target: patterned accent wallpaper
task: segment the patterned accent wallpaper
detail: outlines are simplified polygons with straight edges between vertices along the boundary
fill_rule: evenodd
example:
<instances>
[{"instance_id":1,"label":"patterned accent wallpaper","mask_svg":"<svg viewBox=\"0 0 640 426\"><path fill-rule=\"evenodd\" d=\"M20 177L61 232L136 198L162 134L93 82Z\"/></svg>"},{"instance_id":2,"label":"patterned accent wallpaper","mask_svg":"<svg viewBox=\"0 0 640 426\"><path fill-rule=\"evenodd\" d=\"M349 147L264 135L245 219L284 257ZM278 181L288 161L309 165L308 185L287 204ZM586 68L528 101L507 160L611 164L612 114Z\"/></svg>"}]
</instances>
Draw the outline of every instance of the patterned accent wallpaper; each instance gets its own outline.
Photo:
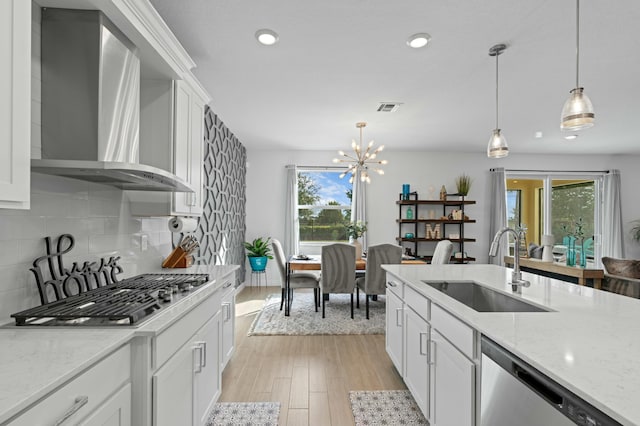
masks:
<instances>
[{"instance_id":1,"label":"patterned accent wallpaper","mask_svg":"<svg viewBox=\"0 0 640 426\"><path fill-rule=\"evenodd\" d=\"M236 276L240 283L245 275L245 252L243 244L245 240L246 174L246 149L207 105L205 111L204 183L205 187L203 214L199 221L196 236L200 242L201 246L196 260L200 263L215 264L236 264L242 267Z\"/></svg>"}]
</instances>

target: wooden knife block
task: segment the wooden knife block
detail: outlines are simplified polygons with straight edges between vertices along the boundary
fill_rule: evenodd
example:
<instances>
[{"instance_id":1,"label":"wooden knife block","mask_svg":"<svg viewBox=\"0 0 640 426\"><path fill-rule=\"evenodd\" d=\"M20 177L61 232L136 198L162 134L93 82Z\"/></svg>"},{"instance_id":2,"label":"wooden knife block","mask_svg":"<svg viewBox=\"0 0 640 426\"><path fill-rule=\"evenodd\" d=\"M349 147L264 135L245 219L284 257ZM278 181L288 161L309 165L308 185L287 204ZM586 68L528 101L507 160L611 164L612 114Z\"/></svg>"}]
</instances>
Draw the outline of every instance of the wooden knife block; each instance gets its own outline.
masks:
<instances>
[{"instance_id":1,"label":"wooden knife block","mask_svg":"<svg viewBox=\"0 0 640 426\"><path fill-rule=\"evenodd\" d=\"M193 265L193 256L186 253L182 248L178 246L173 250L170 254L162 263L162 268L185 268L189 267Z\"/></svg>"}]
</instances>

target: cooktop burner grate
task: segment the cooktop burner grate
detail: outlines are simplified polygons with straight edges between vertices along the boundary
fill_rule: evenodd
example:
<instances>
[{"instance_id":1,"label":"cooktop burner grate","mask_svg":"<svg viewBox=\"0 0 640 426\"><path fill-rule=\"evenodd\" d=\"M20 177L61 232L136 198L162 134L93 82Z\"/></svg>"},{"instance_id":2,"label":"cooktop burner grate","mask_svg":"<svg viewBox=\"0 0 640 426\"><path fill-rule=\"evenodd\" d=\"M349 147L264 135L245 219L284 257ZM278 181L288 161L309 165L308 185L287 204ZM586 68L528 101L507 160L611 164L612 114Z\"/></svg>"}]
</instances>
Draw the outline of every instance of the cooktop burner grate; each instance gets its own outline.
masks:
<instances>
[{"instance_id":1,"label":"cooktop burner grate","mask_svg":"<svg viewBox=\"0 0 640 426\"><path fill-rule=\"evenodd\" d=\"M180 292L184 293L190 290L192 286L198 286L208 282L208 274L143 274L54 302L33 308L11 315L15 320L17 325L77 325L90 323L100 325L130 325L166 306L158 301L157 291L164 289L176 293Z\"/></svg>"}]
</instances>

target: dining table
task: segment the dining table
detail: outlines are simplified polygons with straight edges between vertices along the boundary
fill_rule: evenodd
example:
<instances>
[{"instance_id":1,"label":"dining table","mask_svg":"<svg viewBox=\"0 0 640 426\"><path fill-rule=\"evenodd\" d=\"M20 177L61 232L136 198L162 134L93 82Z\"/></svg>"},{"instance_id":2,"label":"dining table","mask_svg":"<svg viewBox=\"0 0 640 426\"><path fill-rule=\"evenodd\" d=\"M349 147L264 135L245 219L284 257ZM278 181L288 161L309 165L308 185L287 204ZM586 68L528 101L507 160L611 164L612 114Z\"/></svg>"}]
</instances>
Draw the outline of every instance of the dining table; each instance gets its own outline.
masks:
<instances>
[{"instance_id":1,"label":"dining table","mask_svg":"<svg viewBox=\"0 0 640 426\"><path fill-rule=\"evenodd\" d=\"M295 271L321 271L321 255L306 256L300 255L292 255L287 258L286 267L285 292L284 293L284 311L285 316L290 316L290 310L292 299L290 292L290 280L291 274ZM355 263L356 275L354 279L360 276L364 276L366 269L366 258L356 259ZM426 261L419 259L402 259L402 264L426 264Z\"/></svg>"}]
</instances>

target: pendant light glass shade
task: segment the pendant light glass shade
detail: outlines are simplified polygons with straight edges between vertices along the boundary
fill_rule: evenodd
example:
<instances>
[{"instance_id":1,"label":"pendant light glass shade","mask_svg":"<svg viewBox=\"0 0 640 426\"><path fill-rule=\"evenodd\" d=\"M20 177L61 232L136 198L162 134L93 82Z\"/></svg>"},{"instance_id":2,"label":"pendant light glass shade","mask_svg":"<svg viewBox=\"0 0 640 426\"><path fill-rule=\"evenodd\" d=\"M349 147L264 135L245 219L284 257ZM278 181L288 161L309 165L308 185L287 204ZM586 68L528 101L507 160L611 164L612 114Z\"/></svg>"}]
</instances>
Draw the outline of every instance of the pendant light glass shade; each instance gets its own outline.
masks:
<instances>
[{"instance_id":1,"label":"pendant light glass shade","mask_svg":"<svg viewBox=\"0 0 640 426\"><path fill-rule=\"evenodd\" d=\"M588 96L584 93L584 89L579 84L579 51L580 7L580 0L576 0L576 85L574 89L570 91L570 96L563 106L561 117L561 130L572 131L576 131L592 127L595 123L595 115L593 105Z\"/></svg>"},{"instance_id":2,"label":"pendant light glass shade","mask_svg":"<svg viewBox=\"0 0 640 426\"><path fill-rule=\"evenodd\" d=\"M508 145L505 137L501 133L501 129L494 129L491 137L488 144L487 151L487 156L490 158L500 158L508 156L509 150Z\"/></svg>"},{"instance_id":3,"label":"pendant light glass shade","mask_svg":"<svg viewBox=\"0 0 640 426\"><path fill-rule=\"evenodd\" d=\"M595 116L592 103L588 96L584 93L582 87L578 87L570 91L571 94L565 103L562 112L561 130L575 131L589 128L593 126L595 121Z\"/></svg>"}]
</instances>

